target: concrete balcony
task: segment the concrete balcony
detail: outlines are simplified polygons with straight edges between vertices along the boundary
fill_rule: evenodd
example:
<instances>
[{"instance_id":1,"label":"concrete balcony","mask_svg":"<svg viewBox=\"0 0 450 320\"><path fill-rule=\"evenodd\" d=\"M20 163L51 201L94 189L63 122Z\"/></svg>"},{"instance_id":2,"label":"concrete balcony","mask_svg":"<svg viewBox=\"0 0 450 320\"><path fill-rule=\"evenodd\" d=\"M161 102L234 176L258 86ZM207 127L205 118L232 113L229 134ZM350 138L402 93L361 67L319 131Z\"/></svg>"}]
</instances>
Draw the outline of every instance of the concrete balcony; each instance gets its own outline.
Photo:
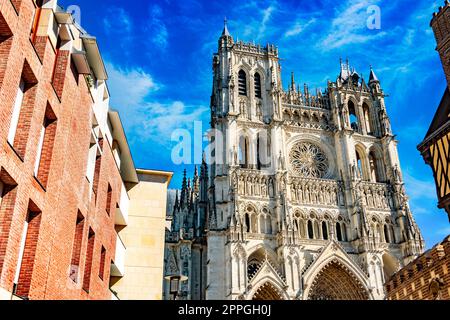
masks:
<instances>
[{"instance_id":1,"label":"concrete balcony","mask_svg":"<svg viewBox=\"0 0 450 320\"><path fill-rule=\"evenodd\" d=\"M128 223L128 217L130 201L126 190L124 185L122 184L121 192L120 195L120 199L118 207L116 208L115 221L115 225L119 225L126 226Z\"/></svg>"},{"instance_id":2,"label":"concrete balcony","mask_svg":"<svg viewBox=\"0 0 450 320\"><path fill-rule=\"evenodd\" d=\"M123 277L125 274L125 262L126 248L123 242L118 234L117 233L116 247L115 258L113 262L112 260L111 267L111 276L114 277Z\"/></svg>"}]
</instances>

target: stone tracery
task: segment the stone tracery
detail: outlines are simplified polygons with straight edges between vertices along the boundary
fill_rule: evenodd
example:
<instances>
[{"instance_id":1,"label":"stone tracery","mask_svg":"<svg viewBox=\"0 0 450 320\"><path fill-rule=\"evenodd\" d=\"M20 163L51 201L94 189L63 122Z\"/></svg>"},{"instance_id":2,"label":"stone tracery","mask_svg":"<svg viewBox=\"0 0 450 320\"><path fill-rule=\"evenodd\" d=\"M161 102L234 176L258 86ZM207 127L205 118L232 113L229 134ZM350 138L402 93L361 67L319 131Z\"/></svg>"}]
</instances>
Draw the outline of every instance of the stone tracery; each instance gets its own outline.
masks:
<instances>
[{"instance_id":1,"label":"stone tracery","mask_svg":"<svg viewBox=\"0 0 450 320\"><path fill-rule=\"evenodd\" d=\"M308 298L311 300L368 300L369 296L364 286L350 271L337 261L335 260L326 265L316 276L312 284Z\"/></svg>"},{"instance_id":2,"label":"stone tracery","mask_svg":"<svg viewBox=\"0 0 450 320\"><path fill-rule=\"evenodd\" d=\"M326 175L329 166L328 159L326 155L321 148L316 145L309 142L299 142L291 149L289 157L292 169L295 173L303 177L314 178L322 178Z\"/></svg>"}]
</instances>

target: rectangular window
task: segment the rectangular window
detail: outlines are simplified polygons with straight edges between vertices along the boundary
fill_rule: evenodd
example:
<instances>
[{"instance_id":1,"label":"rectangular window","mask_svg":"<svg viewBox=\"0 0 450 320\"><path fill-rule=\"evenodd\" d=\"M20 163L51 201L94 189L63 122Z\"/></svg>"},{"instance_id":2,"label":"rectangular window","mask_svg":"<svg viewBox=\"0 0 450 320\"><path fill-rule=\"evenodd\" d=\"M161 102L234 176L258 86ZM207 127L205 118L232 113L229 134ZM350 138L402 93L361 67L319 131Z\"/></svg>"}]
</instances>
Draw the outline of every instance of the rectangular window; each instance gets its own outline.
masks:
<instances>
[{"instance_id":1,"label":"rectangular window","mask_svg":"<svg viewBox=\"0 0 450 320\"><path fill-rule=\"evenodd\" d=\"M94 115L93 125L91 131L91 136L88 157L88 161L86 173L86 177L90 184L90 199L93 192L96 200L97 189L98 185L98 181L100 170L102 150L103 139L98 137L102 135Z\"/></svg>"},{"instance_id":2,"label":"rectangular window","mask_svg":"<svg viewBox=\"0 0 450 320\"><path fill-rule=\"evenodd\" d=\"M60 46L62 41L58 40L54 65L52 80L52 84L55 91L59 99L61 100L63 92L66 76L66 71L71 61L71 56L69 50L61 50Z\"/></svg>"},{"instance_id":3,"label":"rectangular window","mask_svg":"<svg viewBox=\"0 0 450 320\"><path fill-rule=\"evenodd\" d=\"M72 253L71 263L70 270L70 277L74 282L78 282L79 271L80 267L80 261L81 251L83 240L84 228L84 224L85 220L83 215L78 211L75 228Z\"/></svg>"},{"instance_id":4,"label":"rectangular window","mask_svg":"<svg viewBox=\"0 0 450 320\"><path fill-rule=\"evenodd\" d=\"M87 292L89 292L90 286L91 275L94 250L95 240L95 235L94 231L90 228L89 229L88 245L87 247L85 265L83 281L83 289Z\"/></svg>"},{"instance_id":5,"label":"rectangular window","mask_svg":"<svg viewBox=\"0 0 450 320\"><path fill-rule=\"evenodd\" d=\"M0 12L0 89L2 86L4 77L10 53L13 40L13 36L12 32L2 14Z\"/></svg>"},{"instance_id":6,"label":"rectangular window","mask_svg":"<svg viewBox=\"0 0 450 320\"><path fill-rule=\"evenodd\" d=\"M35 175L44 188L48 187L47 186L54 144L56 133L57 124L57 120L55 115L53 111L48 104L47 107L40 133L40 137L38 145L38 151L35 164Z\"/></svg>"},{"instance_id":7,"label":"rectangular window","mask_svg":"<svg viewBox=\"0 0 450 320\"><path fill-rule=\"evenodd\" d=\"M0 203L0 275L1 275L3 267L11 226L13 214L14 211L17 193L17 185L15 182L3 168L2 168L0 172L0 197L1 195Z\"/></svg>"},{"instance_id":8,"label":"rectangular window","mask_svg":"<svg viewBox=\"0 0 450 320\"><path fill-rule=\"evenodd\" d=\"M109 217L111 213L111 207L112 193L112 189L109 183L108 184L107 198L106 205L106 211L108 215Z\"/></svg>"},{"instance_id":9,"label":"rectangular window","mask_svg":"<svg viewBox=\"0 0 450 320\"><path fill-rule=\"evenodd\" d=\"M106 254L106 250L102 245L100 261L99 274L100 279L104 280L105 270Z\"/></svg>"},{"instance_id":10,"label":"rectangular window","mask_svg":"<svg viewBox=\"0 0 450 320\"><path fill-rule=\"evenodd\" d=\"M23 160L25 156L25 153L28 140L30 127L34 109L34 104L37 88L37 80L32 71L27 61L25 61L20 82L19 82L13 107L11 117L7 141L13 148L19 157Z\"/></svg>"},{"instance_id":11,"label":"rectangular window","mask_svg":"<svg viewBox=\"0 0 450 320\"><path fill-rule=\"evenodd\" d=\"M41 220L41 211L30 201L27 218L24 224L22 239L16 273L14 281L15 285L15 294L20 297L27 298L29 295L35 261L35 257L39 235Z\"/></svg>"},{"instance_id":12,"label":"rectangular window","mask_svg":"<svg viewBox=\"0 0 450 320\"><path fill-rule=\"evenodd\" d=\"M97 153L95 161L95 167L94 171L93 184L92 186L95 197L95 201L97 201L98 188L99 184L101 166L102 158L102 152L103 140L101 137L98 141Z\"/></svg>"},{"instance_id":13,"label":"rectangular window","mask_svg":"<svg viewBox=\"0 0 450 320\"><path fill-rule=\"evenodd\" d=\"M14 104L13 111L8 134L8 138L7 139L10 145L13 146L16 133L19 122L19 118L22 105L24 96L25 88L25 83L23 79L21 79L20 82L17 92Z\"/></svg>"}]
</instances>

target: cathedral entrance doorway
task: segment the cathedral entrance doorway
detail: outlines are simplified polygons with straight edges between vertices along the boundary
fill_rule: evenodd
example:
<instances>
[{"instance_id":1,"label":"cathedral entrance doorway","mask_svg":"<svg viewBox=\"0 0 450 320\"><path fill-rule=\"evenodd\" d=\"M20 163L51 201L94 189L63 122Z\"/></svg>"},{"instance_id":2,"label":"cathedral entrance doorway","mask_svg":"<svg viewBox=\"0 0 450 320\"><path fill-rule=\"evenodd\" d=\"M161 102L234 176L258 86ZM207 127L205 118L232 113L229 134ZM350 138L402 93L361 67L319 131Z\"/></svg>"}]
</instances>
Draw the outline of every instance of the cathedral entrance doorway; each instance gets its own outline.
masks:
<instances>
[{"instance_id":1,"label":"cathedral entrance doorway","mask_svg":"<svg viewBox=\"0 0 450 320\"><path fill-rule=\"evenodd\" d=\"M346 268L337 262L333 261L323 268L316 277L313 282L308 298L310 300L369 300L369 295L367 291L358 279Z\"/></svg>"},{"instance_id":2,"label":"cathedral entrance doorway","mask_svg":"<svg viewBox=\"0 0 450 320\"><path fill-rule=\"evenodd\" d=\"M259 288L253 296L252 300L273 300L271 301L278 300L284 300L281 293L271 284L271 283L267 282L266 283L259 287Z\"/></svg>"}]
</instances>

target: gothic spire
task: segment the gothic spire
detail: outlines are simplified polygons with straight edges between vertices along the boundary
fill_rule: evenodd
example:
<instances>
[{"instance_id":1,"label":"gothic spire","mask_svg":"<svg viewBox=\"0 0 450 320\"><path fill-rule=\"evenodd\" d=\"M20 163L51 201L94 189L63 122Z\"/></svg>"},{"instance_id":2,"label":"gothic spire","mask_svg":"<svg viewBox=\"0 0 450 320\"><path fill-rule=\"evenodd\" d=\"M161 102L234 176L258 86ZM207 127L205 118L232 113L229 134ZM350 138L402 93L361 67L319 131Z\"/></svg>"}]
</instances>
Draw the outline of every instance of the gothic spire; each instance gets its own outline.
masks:
<instances>
[{"instance_id":1,"label":"gothic spire","mask_svg":"<svg viewBox=\"0 0 450 320\"><path fill-rule=\"evenodd\" d=\"M369 85L372 82L379 82L379 81L371 65L370 68L370 72L369 81Z\"/></svg>"},{"instance_id":2,"label":"gothic spire","mask_svg":"<svg viewBox=\"0 0 450 320\"><path fill-rule=\"evenodd\" d=\"M186 169L184 169L182 185L181 195L180 198L180 207L182 207L183 209L184 206L187 194L187 179L186 174L187 176Z\"/></svg>"},{"instance_id":3,"label":"gothic spire","mask_svg":"<svg viewBox=\"0 0 450 320\"><path fill-rule=\"evenodd\" d=\"M173 210L173 215L175 215L175 213L177 210L179 206L179 197L178 190L176 190L176 196L174 205Z\"/></svg>"},{"instance_id":4,"label":"gothic spire","mask_svg":"<svg viewBox=\"0 0 450 320\"><path fill-rule=\"evenodd\" d=\"M199 189L199 180L198 169L196 165L194 170L193 187L193 191L194 193L198 193Z\"/></svg>"},{"instance_id":5,"label":"gothic spire","mask_svg":"<svg viewBox=\"0 0 450 320\"><path fill-rule=\"evenodd\" d=\"M291 83L290 90L295 92L296 91L295 82L294 72L291 72Z\"/></svg>"},{"instance_id":6,"label":"gothic spire","mask_svg":"<svg viewBox=\"0 0 450 320\"><path fill-rule=\"evenodd\" d=\"M230 36L231 38L231 33L230 35L227 25L227 19L225 16L224 21L224 28L222 34L222 36Z\"/></svg>"}]
</instances>

